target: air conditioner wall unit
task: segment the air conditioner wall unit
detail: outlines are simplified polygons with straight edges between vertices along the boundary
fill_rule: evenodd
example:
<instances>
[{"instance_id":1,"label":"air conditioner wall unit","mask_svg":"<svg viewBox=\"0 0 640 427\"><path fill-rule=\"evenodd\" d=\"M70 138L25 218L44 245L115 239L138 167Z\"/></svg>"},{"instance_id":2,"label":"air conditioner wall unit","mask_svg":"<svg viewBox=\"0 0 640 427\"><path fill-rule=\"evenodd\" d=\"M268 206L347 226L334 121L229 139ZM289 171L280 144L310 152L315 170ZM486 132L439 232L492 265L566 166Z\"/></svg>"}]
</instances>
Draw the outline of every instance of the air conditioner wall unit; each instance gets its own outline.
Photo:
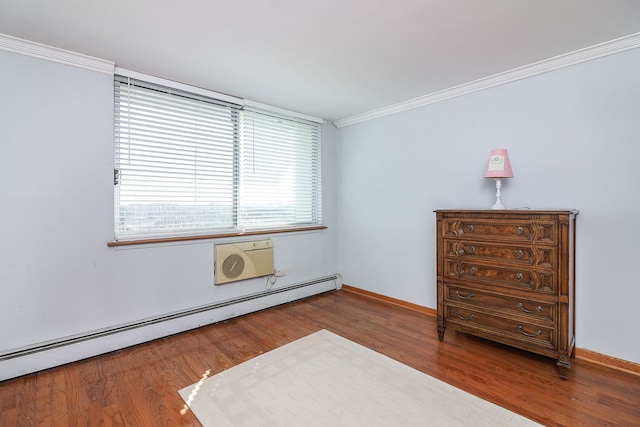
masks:
<instances>
[{"instance_id":1,"label":"air conditioner wall unit","mask_svg":"<svg viewBox=\"0 0 640 427\"><path fill-rule=\"evenodd\" d=\"M215 245L214 250L214 283L218 285L257 277L270 275L274 273L273 250L273 244L271 239L254 241Z\"/></svg>"}]
</instances>

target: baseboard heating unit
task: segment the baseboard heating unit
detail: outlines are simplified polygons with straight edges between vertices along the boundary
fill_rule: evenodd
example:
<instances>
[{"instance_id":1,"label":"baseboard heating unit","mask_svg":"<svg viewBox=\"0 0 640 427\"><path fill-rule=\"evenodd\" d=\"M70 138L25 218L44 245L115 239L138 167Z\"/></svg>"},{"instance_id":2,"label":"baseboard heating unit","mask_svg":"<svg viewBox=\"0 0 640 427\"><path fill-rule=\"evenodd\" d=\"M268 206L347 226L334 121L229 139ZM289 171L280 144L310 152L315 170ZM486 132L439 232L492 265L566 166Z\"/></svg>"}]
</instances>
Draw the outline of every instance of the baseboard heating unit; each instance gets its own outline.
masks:
<instances>
[{"instance_id":1,"label":"baseboard heating unit","mask_svg":"<svg viewBox=\"0 0 640 427\"><path fill-rule=\"evenodd\" d=\"M316 294L342 288L342 279L340 275L333 275L313 280L262 291L255 293L128 323L44 342L0 353L0 381L44 369L94 356L144 342L214 323Z\"/></svg>"}]
</instances>

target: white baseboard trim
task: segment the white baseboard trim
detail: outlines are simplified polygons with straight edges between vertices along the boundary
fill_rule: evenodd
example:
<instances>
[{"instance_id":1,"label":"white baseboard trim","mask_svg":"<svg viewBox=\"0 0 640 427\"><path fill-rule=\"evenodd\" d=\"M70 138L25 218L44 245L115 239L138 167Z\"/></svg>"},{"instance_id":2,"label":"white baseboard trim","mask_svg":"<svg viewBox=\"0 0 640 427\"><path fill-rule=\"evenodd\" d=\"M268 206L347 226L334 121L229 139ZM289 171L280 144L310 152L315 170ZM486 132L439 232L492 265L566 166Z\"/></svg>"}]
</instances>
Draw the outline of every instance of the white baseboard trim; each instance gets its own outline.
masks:
<instances>
[{"instance_id":1,"label":"white baseboard trim","mask_svg":"<svg viewBox=\"0 0 640 427\"><path fill-rule=\"evenodd\" d=\"M229 300L192 308L130 323L40 343L3 352L0 356L0 381L9 379L106 353L218 322L324 292L342 288L342 280L340 275L334 275L306 282L273 289Z\"/></svg>"}]
</instances>

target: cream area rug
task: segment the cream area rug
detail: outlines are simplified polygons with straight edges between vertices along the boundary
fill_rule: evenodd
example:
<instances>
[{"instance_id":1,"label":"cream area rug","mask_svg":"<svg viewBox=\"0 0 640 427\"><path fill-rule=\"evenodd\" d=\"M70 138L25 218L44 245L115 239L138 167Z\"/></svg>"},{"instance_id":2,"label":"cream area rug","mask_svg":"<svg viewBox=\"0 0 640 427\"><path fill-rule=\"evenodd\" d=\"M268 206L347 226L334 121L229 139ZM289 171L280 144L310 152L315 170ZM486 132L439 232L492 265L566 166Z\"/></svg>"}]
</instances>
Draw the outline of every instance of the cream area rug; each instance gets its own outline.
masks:
<instances>
[{"instance_id":1,"label":"cream area rug","mask_svg":"<svg viewBox=\"0 0 640 427\"><path fill-rule=\"evenodd\" d=\"M533 421L470 394L383 355L326 330L322 330L256 357L178 391L203 426L394 426L539 426Z\"/></svg>"}]
</instances>

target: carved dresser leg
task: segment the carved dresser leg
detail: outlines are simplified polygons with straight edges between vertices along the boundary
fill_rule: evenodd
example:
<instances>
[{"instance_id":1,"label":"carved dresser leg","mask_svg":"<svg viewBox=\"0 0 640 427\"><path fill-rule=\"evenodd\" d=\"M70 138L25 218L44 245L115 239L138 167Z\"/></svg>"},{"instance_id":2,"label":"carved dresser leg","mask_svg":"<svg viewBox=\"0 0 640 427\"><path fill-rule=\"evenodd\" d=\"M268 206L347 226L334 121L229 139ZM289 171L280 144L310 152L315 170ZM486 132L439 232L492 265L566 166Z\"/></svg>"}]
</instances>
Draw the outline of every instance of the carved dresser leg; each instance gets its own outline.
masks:
<instances>
[{"instance_id":1,"label":"carved dresser leg","mask_svg":"<svg viewBox=\"0 0 640 427\"><path fill-rule=\"evenodd\" d=\"M560 359L557 361L557 365L559 374L561 380L567 380L571 364L569 361L565 361L565 360Z\"/></svg>"}]
</instances>

